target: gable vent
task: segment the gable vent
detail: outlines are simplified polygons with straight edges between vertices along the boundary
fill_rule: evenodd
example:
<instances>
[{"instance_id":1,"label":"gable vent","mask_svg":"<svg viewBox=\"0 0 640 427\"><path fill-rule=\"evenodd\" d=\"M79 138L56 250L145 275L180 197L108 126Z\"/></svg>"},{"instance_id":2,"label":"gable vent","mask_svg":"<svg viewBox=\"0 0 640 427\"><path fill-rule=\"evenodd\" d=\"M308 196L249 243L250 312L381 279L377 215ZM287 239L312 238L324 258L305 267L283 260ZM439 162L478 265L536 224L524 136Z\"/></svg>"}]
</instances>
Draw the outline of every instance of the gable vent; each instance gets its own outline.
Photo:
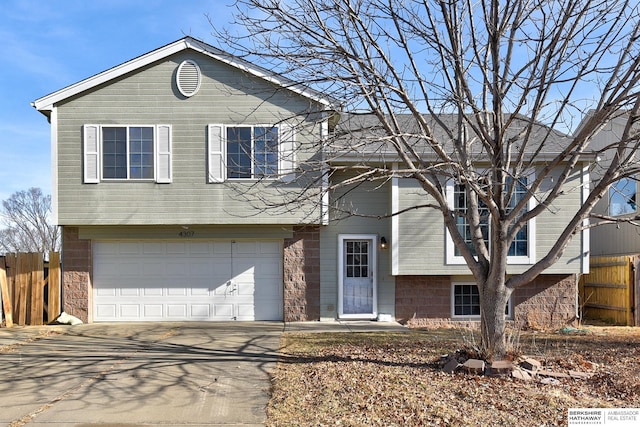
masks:
<instances>
[{"instance_id":1,"label":"gable vent","mask_svg":"<svg viewBox=\"0 0 640 427\"><path fill-rule=\"evenodd\" d=\"M176 85L181 94L187 97L193 96L199 89L201 81L201 72L199 66L193 60L185 60L179 65L176 76Z\"/></svg>"}]
</instances>

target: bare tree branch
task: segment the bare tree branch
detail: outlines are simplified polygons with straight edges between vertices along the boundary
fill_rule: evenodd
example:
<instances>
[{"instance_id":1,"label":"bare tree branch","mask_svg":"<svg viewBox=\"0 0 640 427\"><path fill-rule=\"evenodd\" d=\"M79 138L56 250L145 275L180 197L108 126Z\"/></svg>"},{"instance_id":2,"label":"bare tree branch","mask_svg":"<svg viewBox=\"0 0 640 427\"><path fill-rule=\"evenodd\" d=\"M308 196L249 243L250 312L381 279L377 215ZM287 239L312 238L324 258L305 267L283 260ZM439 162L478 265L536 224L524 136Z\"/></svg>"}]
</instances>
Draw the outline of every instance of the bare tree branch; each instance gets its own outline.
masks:
<instances>
[{"instance_id":1,"label":"bare tree branch","mask_svg":"<svg viewBox=\"0 0 640 427\"><path fill-rule=\"evenodd\" d=\"M16 192L8 199L2 202L2 210L0 210L0 217L6 228L0 231L0 252L35 252L46 253L59 249L59 231L58 227L50 224L49 217L51 210L51 199L50 195L44 196L39 188L30 188L29 190Z\"/></svg>"}]
</instances>

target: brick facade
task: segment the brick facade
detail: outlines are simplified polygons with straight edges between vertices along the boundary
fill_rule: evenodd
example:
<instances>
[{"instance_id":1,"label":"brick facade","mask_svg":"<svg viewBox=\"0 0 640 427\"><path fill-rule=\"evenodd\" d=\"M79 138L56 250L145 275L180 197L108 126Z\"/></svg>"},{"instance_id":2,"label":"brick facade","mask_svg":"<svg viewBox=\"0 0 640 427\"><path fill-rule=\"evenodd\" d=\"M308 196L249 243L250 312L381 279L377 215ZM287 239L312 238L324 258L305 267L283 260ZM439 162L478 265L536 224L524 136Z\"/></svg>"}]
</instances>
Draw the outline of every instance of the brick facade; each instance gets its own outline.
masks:
<instances>
[{"instance_id":1,"label":"brick facade","mask_svg":"<svg viewBox=\"0 0 640 427\"><path fill-rule=\"evenodd\" d=\"M307 321L320 319L320 252L319 227L295 227L293 237L284 241L284 321Z\"/></svg>"},{"instance_id":2,"label":"brick facade","mask_svg":"<svg viewBox=\"0 0 640 427\"><path fill-rule=\"evenodd\" d=\"M514 323L519 327L525 328L546 329L557 328L573 322L576 318L576 296L575 277L571 275L545 275L539 277L530 284L515 291L513 295L514 311ZM471 326L478 325L477 321L459 321L451 319L451 278L447 276L397 276L396 281L396 297L395 301L396 319L401 323L411 326L420 326L437 327L454 325L459 326Z\"/></svg>"},{"instance_id":3,"label":"brick facade","mask_svg":"<svg viewBox=\"0 0 640 427\"><path fill-rule=\"evenodd\" d=\"M86 322L88 321L90 296L89 291L92 272L92 264L91 241L78 239L78 227L70 227L64 226L62 234L62 257L63 273L62 277L63 293L63 310L68 313Z\"/></svg>"}]
</instances>

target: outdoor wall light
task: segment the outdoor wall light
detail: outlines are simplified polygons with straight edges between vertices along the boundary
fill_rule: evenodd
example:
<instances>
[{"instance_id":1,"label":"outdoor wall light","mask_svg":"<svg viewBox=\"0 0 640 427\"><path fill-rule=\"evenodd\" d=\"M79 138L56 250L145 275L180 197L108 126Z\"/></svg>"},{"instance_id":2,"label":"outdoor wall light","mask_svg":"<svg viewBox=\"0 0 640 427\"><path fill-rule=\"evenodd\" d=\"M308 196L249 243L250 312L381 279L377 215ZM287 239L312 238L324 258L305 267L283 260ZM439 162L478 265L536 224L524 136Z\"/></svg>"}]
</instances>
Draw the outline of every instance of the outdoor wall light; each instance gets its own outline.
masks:
<instances>
[{"instance_id":1,"label":"outdoor wall light","mask_svg":"<svg viewBox=\"0 0 640 427\"><path fill-rule=\"evenodd\" d=\"M380 248L384 250L385 249L387 249L387 241L385 237L383 235L380 240Z\"/></svg>"}]
</instances>

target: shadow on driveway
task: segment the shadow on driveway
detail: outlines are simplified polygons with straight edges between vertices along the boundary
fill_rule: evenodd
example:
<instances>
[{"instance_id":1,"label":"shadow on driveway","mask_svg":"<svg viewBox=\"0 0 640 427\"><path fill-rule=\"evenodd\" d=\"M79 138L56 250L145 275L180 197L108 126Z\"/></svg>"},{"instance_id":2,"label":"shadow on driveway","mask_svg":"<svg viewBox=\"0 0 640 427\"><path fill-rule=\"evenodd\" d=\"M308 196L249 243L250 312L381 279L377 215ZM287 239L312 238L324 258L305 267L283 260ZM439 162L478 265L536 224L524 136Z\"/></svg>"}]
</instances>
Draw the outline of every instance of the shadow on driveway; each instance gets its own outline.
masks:
<instances>
[{"instance_id":1,"label":"shadow on driveway","mask_svg":"<svg viewBox=\"0 0 640 427\"><path fill-rule=\"evenodd\" d=\"M266 421L265 408L269 400L270 374L278 359L278 348L284 324L277 322L190 322L186 323L144 323L92 324L48 329L49 334L4 347L0 355L0 393L3 397L0 423L14 426L27 425L67 426L106 423L113 425L260 425Z\"/></svg>"}]
</instances>

